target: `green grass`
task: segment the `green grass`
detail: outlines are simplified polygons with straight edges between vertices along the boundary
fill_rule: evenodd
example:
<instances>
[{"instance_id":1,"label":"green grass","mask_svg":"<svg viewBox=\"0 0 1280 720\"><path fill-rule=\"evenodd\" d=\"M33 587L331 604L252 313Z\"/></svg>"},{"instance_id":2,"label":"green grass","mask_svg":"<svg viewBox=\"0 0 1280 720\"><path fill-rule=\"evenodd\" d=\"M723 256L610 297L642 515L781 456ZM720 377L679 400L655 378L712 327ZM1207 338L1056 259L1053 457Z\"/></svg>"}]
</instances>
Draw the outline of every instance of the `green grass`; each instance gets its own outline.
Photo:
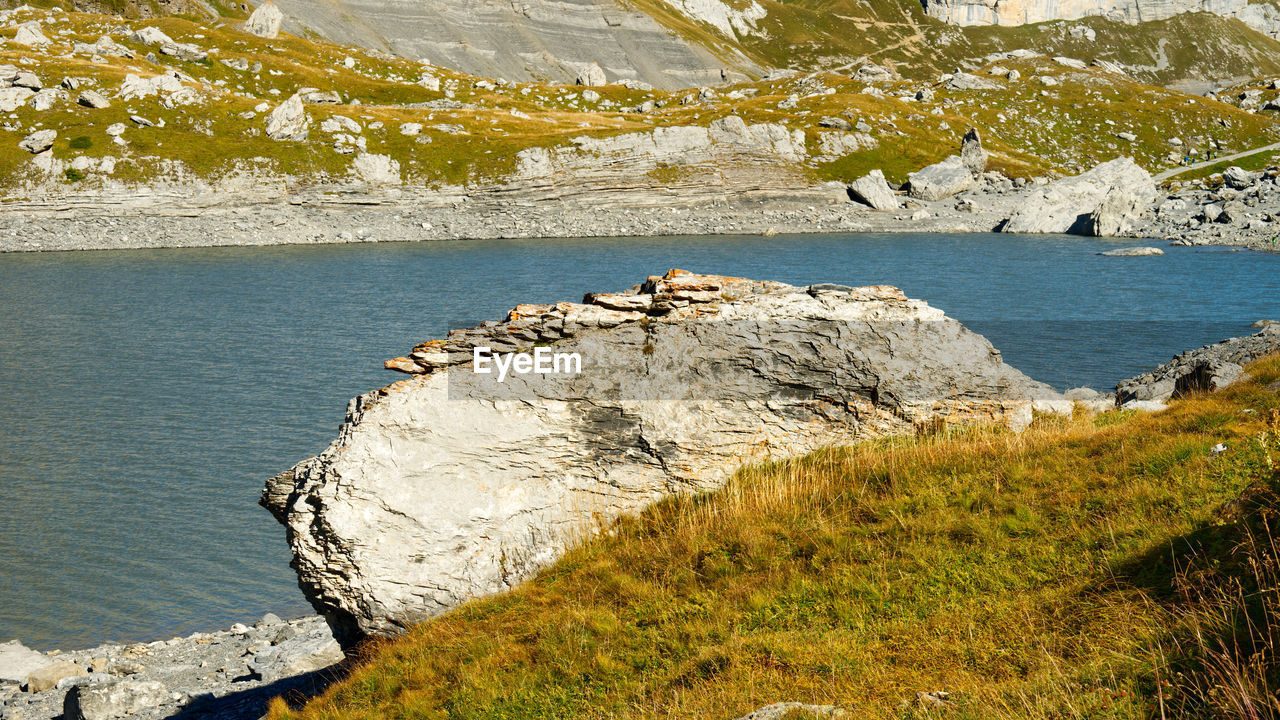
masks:
<instances>
[{"instance_id":1,"label":"green grass","mask_svg":"<svg viewBox=\"0 0 1280 720\"><path fill-rule=\"evenodd\" d=\"M36 180L28 155L16 146L22 135L39 126L59 129L54 156L66 162L78 156L116 158L115 182L133 183L202 181L213 184L249 173L287 177L301 187L343 182L351 177L353 155L336 152L333 138L318 126L335 113L360 121L368 152L392 156L409 186L482 185L503 182L515 167L517 152L530 147L563 147L582 136L603 137L673 125L702 125L731 114L753 123L775 123L806 133L810 157L796 164L745 159L741 171L792 184L824 180L849 181L878 168L893 182L956 151L965 128L978 127L992 156L990 168L1014 177L1074 173L1125 154L1154 172L1171 166L1169 139L1176 127L1188 143L1218 142L1224 153L1280 141L1277 118L1095 70L1071 72L1044 58L1000 62L1022 73L1021 81L998 80L999 90L954 92L932 80L938 70L951 70L963 55L1040 40L1084 57L1060 22L1032 28L949 29L896 0L877 0L846 17L799 2L779 4L772 19L787 26L765 30L771 47L824 47L838 55L843 43L880 43L873 59L894 63L908 79L883 86L884 98L862 93L866 86L842 73L823 73L767 82L757 80L720 88L717 103L681 105L681 93L601 87L596 104L580 99L581 89L541 83L476 88L478 78L393 57L285 34L269 41L240 31L234 18L200 21L175 16L147 21L176 39L215 51L206 62L146 61L149 51L116 32L118 18L80 13L57 13L46 29L57 42L39 62L39 73L49 86L66 77L90 78L110 97L129 73L151 76L173 67L195 79L203 100L196 107L164 108L158 98L114 102L109 109L92 110L64 100L45 113L21 106L8 140L0 139L0 187L25 197ZM340 93L343 104L307 107L313 126L306 142L277 142L264 136L265 112L250 113L261 103L274 107L302 86ZM816 159L822 117L838 115L869 126L878 146L820 164ZM74 41L90 42L109 32L138 55L97 65L65 54ZM709 174L738 172L730 161L715 167L643 168L656 181L695 183ZM1197 35L1178 19L1143 27L1164 44L1164 54ZM1127 27L1090 20L1108 47L1133 43ZM926 63L915 54L940 31L958 36L943 46L957 57L934 53ZM0 62L18 63L32 51L9 45L0 47ZM104 132L112 123L125 123L127 146L115 145ZM398 133L404 122L422 123L428 143ZM620 111L650 100L664 105L648 115ZM657 14L675 12L657 0L643 0L637 6ZM223 59L262 64L261 72L234 70ZM936 98L924 103L901 100L928 86ZM1245 42L1236 29L1212 35L1223 43ZM135 128L130 115L164 122L163 127ZM416 82L424 71L441 80L439 91ZM463 106L438 110L415 105L449 100ZM106 180L91 173L75 189L96 187ZM858 12L896 18L891 22L859 20ZM1275 58L1267 54L1249 67L1267 70ZM1062 80L1048 89L1034 79L1046 75ZM1197 32L1218 32L1218 22L1207 20ZM799 97L795 108L779 107L792 93ZM435 125L459 126L464 134L444 132ZM1118 139L1120 131L1135 134L1135 142ZM797 54L789 62L819 62ZM765 42L753 36L733 42ZM970 66L982 75L991 66Z\"/></svg>"},{"instance_id":2,"label":"green grass","mask_svg":"<svg viewBox=\"0 0 1280 720\"><path fill-rule=\"evenodd\" d=\"M1216 715L1205 671L1191 631L1212 624L1184 590L1196 557L1221 575L1235 526L1218 511L1280 462L1280 435L1266 440L1267 417L1279 407L1280 358L1254 365L1253 379L1215 395L1184 398L1164 413L1042 418L1021 436L989 428L881 440L742 470L724 490L666 501L568 553L561 561L511 592L466 604L397 640L371 645L350 674L301 711L275 702L271 718L679 718L724 720L783 699L837 705L866 718L936 717L909 704L917 691L947 690L953 699L946 718L1149 718L1179 707L1175 716ZM1221 441L1231 449L1215 459L1208 449Z\"/></svg>"}]
</instances>

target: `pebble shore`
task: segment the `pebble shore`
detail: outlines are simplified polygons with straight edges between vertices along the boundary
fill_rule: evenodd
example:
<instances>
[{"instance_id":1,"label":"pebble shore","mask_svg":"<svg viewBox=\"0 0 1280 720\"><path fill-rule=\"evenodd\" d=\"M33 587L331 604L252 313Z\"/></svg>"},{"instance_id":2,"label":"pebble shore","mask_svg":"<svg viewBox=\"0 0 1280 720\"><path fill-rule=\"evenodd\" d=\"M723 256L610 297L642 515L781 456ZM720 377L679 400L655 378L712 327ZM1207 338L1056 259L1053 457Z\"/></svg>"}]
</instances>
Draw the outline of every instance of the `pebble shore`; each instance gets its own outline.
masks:
<instances>
[{"instance_id":1,"label":"pebble shore","mask_svg":"<svg viewBox=\"0 0 1280 720\"><path fill-rule=\"evenodd\" d=\"M991 232L999 226L1025 198L1028 189L990 172L969 190L941 201L929 202L907 199L904 209L880 213L850 199L843 185L830 183L788 193L735 197L702 197L664 205L651 195L619 196L598 204L565 200L535 200L496 193L440 196L398 195L371 197L307 198L284 202L193 207L181 205L133 207L88 203L13 205L0 215L0 252L230 246L307 245L339 243L437 241L474 239L632 237L687 235L761 235L844 232L947 233ZM1151 244L1230 245L1265 251L1280 251L1275 239L1280 230L1280 186L1266 177L1247 190L1207 190L1193 187L1165 196L1127 237L1153 239ZM1212 211L1227 203L1235 214L1204 223L1204 206Z\"/></svg>"},{"instance_id":2,"label":"pebble shore","mask_svg":"<svg viewBox=\"0 0 1280 720\"><path fill-rule=\"evenodd\" d=\"M288 621L269 613L252 626L237 624L226 630L146 643L101 646L77 651L38 653L15 641L0 645L0 678L0 706L0 720L103 720L126 717L143 720L166 718L206 718L210 720L258 720L273 697L295 693L305 695L316 691L332 678L343 655L325 622L318 615ZM24 681L15 681L15 675L26 675Z\"/></svg>"}]
</instances>

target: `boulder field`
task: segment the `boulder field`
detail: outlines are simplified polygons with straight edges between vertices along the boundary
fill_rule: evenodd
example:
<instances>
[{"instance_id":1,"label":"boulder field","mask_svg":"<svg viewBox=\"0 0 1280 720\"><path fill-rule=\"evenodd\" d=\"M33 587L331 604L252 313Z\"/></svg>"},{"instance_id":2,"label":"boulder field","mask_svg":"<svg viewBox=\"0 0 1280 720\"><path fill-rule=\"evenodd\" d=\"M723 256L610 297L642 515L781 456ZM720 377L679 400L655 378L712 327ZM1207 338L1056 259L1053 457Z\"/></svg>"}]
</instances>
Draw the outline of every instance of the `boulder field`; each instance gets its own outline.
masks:
<instances>
[{"instance_id":1,"label":"boulder field","mask_svg":"<svg viewBox=\"0 0 1280 720\"><path fill-rule=\"evenodd\" d=\"M910 299L893 287L797 286L674 270L621 293L588 294L583 302L517 306L501 321L455 331L386 364L412 377L354 399L338 438L322 453L269 480L261 501L286 527L302 590L348 648L368 636L390 636L474 597L500 592L556 560L568 544L618 517L675 494L717 489L744 463L809 452L819 447L960 424L1002 422L1019 429L1030 422L1033 409L1070 412L1071 402L1006 364L989 342L923 301ZM579 357L579 372L480 374L475 368L495 369L518 353Z\"/></svg>"}]
</instances>

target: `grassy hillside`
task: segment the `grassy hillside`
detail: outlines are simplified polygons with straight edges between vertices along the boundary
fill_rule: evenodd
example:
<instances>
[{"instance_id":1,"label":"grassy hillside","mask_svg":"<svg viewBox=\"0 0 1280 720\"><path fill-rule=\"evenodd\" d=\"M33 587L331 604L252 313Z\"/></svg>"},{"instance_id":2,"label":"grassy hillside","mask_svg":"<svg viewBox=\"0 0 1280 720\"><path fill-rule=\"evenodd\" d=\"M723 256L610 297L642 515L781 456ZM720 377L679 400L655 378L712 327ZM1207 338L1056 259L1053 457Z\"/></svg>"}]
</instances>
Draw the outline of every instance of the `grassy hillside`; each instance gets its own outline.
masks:
<instances>
[{"instance_id":1,"label":"grassy hillside","mask_svg":"<svg viewBox=\"0 0 1280 720\"><path fill-rule=\"evenodd\" d=\"M1235 20L1206 13L1183 14L1167 20L1131 25L1095 18L1013 27L957 27L927 16L919 0L760 0L768 13L755 34L727 38L711 26L681 15L663 0L627 0L623 3L643 10L679 34L730 59L735 49L763 66L804 69L841 67L862 57L895 64L903 75L914 79L931 79L971 60L993 53L1025 48L1052 55L1109 60L1134 67L1136 76L1146 82L1164 85L1197 81L1214 81L1275 73L1280 66L1280 44ZM1092 29L1095 39L1071 34L1071 28Z\"/></svg>"},{"instance_id":2,"label":"grassy hillside","mask_svg":"<svg viewBox=\"0 0 1280 720\"><path fill-rule=\"evenodd\" d=\"M357 718L734 718L771 702L792 700L840 705L859 718L1125 718L1275 715L1277 668L1267 634L1277 628L1276 554L1268 536L1280 504L1280 358L1251 367L1253 379L1216 395L1184 398L1164 413L1043 418L1021 436L988 429L874 442L744 470L722 492L665 502L583 546L514 592L468 604L393 641L374 646L349 676L301 711L275 702L273 720ZM951 692L949 707L931 712L915 704L917 691ZM1238 712L1242 697L1259 704L1260 715Z\"/></svg>"},{"instance_id":3,"label":"grassy hillside","mask_svg":"<svg viewBox=\"0 0 1280 720\"><path fill-rule=\"evenodd\" d=\"M518 151L533 146L568 146L578 137L601 137L674 125L701 125L731 115L805 131L810 155L797 168L812 180L851 180L876 167L899 183L912 171L954 152L966 127L978 127L993 153L993 167L1014 176L1075 172L1121 155L1131 155L1154 172L1170 165L1180 149L1216 144L1221 152L1244 150L1280 140L1275 112L1251 113L1224 103L1192 97L1097 69L1072 70L1045 57L969 64L972 70L996 85L990 90L951 90L938 81L900 80L872 87L845 74L824 72L721 86L713 98L688 100L687 93L637 90L614 85L594 89L599 98L589 98L581 88L540 83L494 83L431 65L287 35L269 41L241 32L234 21L204 22L176 17L124 24L117 18L93 14L27 11L16 19L40 19L53 44L40 50L7 43L0 47L0 62L35 72L49 89L69 77L106 95L112 106L96 110L76 104L78 91L61 91L49 109L20 105L0 130L0 185L12 199L24 197L32 183L59 186L70 193L112 182L220 180L255 173L285 175L302 185L342 181L351 176L357 138L366 152L394 158L407 185L483 184L502 181L514 170ZM263 133L269 111L304 86L340 94L339 104L307 105L312 130L304 141L274 141ZM54 157L64 163L110 157L117 161L111 175L57 169L53 178L42 177L18 142L32 131L55 128ZM166 103L166 94L125 101L117 93L128 74L147 77L177 71L197 99L189 104ZM179 60L128 39L133 28L156 24L177 41L193 43L211 54L201 62ZM818 139L833 119L848 121L873 140L871 145L833 158L821 155ZM136 56L94 58L69 52L75 43L92 43L107 33ZM358 124L346 143L321 124L338 115ZM115 143L106 131L113 125L123 125L123 144ZM1019 80L988 74L998 67L1022 73ZM423 125L419 136L399 132L404 122ZM933 95L916 101L919 90Z\"/></svg>"}]
</instances>

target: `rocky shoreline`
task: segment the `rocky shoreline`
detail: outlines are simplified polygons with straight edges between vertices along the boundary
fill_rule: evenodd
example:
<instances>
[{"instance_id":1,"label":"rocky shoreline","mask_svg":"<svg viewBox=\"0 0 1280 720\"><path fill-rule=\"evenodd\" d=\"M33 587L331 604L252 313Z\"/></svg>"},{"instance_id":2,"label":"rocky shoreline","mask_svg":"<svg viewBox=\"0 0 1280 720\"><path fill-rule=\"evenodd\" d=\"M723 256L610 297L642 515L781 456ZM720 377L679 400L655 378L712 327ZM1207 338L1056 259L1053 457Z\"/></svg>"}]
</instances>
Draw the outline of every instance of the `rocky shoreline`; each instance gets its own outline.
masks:
<instances>
[{"instance_id":1,"label":"rocky shoreline","mask_svg":"<svg viewBox=\"0 0 1280 720\"><path fill-rule=\"evenodd\" d=\"M251 626L237 624L228 629L145 643L106 644L84 650L37 652L14 640L0 645L0 720L103 720L126 717L153 720L164 718L215 718L227 720L255 720L263 715L272 698L283 696L300 700L319 692L338 675L345 654L326 621L320 615L287 620L268 614ZM1215 390L1242 378L1244 364L1280 350L1280 322L1260 321L1260 332L1183 353L1148 373L1117 383L1117 394L1101 394L1085 389L1068 390L1063 399L1096 412L1117 408L1154 412L1182 393ZM681 275L661 281L653 289L668 292L675 311L682 303L695 308L730 291L743 292L753 289L742 283L705 290L706 276ZM642 295L589 295L591 306L577 307L579 326L589 310L597 322L623 320ZM436 369L431 352L416 352L412 357L389 361L389 365L419 377ZM808 288L800 295L826 301L854 290L826 285ZM506 332L506 325L463 331L453 341L464 343L476 332ZM555 319L523 314L513 321L542 327ZM860 292L883 295L893 303L903 303L886 288L865 288ZM767 283L761 286L771 292L787 291L787 287ZM1058 405L1037 403L1038 411L1055 411ZM519 306L520 313L534 313L536 306ZM439 349L428 342L425 350Z\"/></svg>"},{"instance_id":2,"label":"rocky shoreline","mask_svg":"<svg viewBox=\"0 0 1280 720\"><path fill-rule=\"evenodd\" d=\"M42 653L25 648L17 640L0 645L0 717L4 720L102 720L127 716L141 720L194 717L233 720L262 717L271 698L289 694L308 695L321 689L344 657L325 621L317 615L287 621L269 613L252 626L237 624L229 629L146 643L104 645L84 650Z\"/></svg>"},{"instance_id":3,"label":"rocky shoreline","mask_svg":"<svg viewBox=\"0 0 1280 720\"><path fill-rule=\"evenodd\" d=\"M850 185L827 183L794 190L729 193L666 193L649 189L621 190L602 197L547 197L525 190L353 193L314 190L269 203L188 199L162 203L94 200L9 204L0 216L0 252L53 251L501 239L569 238L856 232L909 233L977 233L999 231L1027 202L1045 196L1048 180L1012 180L990 171L977 176L967 189L936 201L897 194L897 209L876 210L855 199ZM1280 251L1280 187L1276 173L1238 173L1216 188L1202 182L1160 193L1146 210L1107 235L1152 239L1161 244L1235 246L1270 252Z\"/></svg>"}]
</instances>

